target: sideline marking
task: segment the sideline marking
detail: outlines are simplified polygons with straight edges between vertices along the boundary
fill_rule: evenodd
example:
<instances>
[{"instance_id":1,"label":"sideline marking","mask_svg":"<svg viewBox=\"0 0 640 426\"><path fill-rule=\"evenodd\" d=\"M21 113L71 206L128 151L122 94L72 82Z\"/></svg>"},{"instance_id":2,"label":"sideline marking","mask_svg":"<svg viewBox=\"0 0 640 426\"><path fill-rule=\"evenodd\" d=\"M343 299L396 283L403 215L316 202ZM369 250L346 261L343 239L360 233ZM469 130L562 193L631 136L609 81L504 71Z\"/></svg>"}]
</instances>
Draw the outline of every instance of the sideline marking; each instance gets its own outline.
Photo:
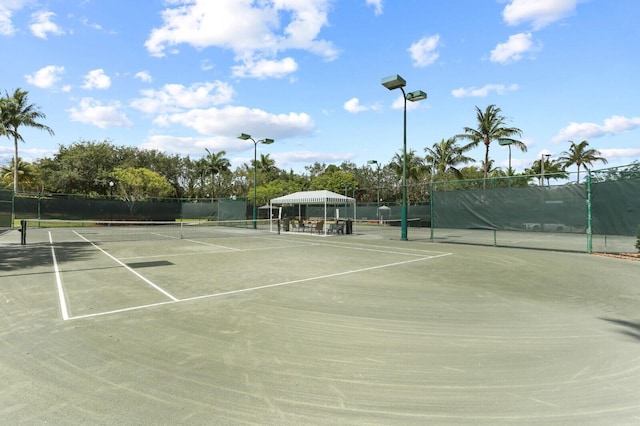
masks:
<instances>
[{"instance_id":1,"label":"sideline marking","mask_svg":"<svg viewBox=\"0 0 640 426\"><path fill-rule=\"evenodd\" d=\"M109 257L113 260L145 282L149 285L169 298L174 302L180 300L175 297L146 278L121 261L98 246L74 230L73 232L78 236Z\"/></svg>"},{"instance_id":2,"label":"sideline marking","mask_svg":"<svg viewBox=\"0 0 640 426\"><path fill-rule=\"evenodd\" d=\"M270 284L248 288L217 293L193 297L170 301L124 308L116 310L78 316L69 318L70 320L83 319L137 310L164 305L205 299L243 293L248 292L272 288L323 279L339 276L380 269L426 260L448 256L454 253L444 253L433 256L427 256L415 259L364 268L325 275L278 283Z\"/></svg>"},{"instance_id":3,"label":"sideline marking","mask_svg":"<svg viewBox=\"0 0 640 426\"><path fill-rule=\"evenodd\" d=\"M51 247L51 252L52 256L57 287L59 299L60 306L63 320L65 321L69 319L68 309L67 307L65 295L62 283L61 275L59 269L55 252L55 248L53 244L52 235L49 230L48 234Z\"/></svg>"}]
</instances>

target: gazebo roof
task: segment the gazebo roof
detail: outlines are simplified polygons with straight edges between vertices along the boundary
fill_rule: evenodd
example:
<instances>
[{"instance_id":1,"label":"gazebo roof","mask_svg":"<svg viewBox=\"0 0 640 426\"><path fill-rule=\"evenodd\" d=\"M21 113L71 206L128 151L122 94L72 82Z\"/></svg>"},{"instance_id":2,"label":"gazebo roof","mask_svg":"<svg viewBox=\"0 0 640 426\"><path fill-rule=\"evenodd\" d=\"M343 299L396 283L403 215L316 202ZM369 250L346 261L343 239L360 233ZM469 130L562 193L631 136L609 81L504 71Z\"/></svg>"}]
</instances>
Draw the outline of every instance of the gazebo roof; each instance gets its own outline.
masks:
<instances>
[{"instance_id":1,"label":"gazebo roof","mask_svg":"<svg viewBox=\"0 0 640 426\"><path fill-rule=\"evenodd\" d=\"M303 191L290 194L280 197L271 200L271 204L351 204L355 203L355 199L327 190L319 190L315 191Z\"/></svg>"}]
</instances>

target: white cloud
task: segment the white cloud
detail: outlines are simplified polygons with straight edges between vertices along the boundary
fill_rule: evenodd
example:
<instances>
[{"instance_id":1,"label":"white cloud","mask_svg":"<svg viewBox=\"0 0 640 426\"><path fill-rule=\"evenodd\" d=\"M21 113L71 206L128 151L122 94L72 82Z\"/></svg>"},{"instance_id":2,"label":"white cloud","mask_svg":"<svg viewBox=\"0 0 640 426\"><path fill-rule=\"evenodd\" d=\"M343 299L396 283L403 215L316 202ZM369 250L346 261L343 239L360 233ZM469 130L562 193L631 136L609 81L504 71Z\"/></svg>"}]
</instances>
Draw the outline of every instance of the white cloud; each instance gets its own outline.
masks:
<instances>
[{"instance_id":1,"label":"white cloud","mask_svg":"<svg viewBox=\"0 0 640 426\"><path fill-rule=\"evenodd\" d=\"M140 71L135 74L135 78L136 78L142 81L142 82L151 83L153 80L150 73L147 71Z\"/></svg>"},{"instance_id":2,"label":"white cloud","mask_svg":"<svg viewBox=\"0 0 640 426\"><path fill-rule=\"evenodd\" d=\"M214 108L206 109L195 109L182 113L159 116L155 121L156 125L166 126L172 124L179 124L192 129L203 135L224 135L235 136L240 128L251 134L258 134L277 139L310 134L314 126L313 121L309 115L305 113L272 114L259 109L251 109L244 107L228 106L221 109Z\"/></svg>"},{"instance_id":3,"label":"white cloud","mask_svg":"<svg viewBox=\"0 0 640 426\"><path fill-rule=\"evenodd\" d=\"M13 35L15 33L15 29L13 25L12 18L14 12L19 10L26 6L31 0L2 0L0 3L0 35L9 36Z\"/></svg>"},{"instance_id":4,"label":"white cloud","mask_svg":"<svg viewBox=\"0 0 640 426\"><path fill-rule=\"evenodd\" d=\"M205 148L215 151L219 151L224 150L228 153L238 149L238 142L237 138L227 137L178 137L170 135L151 135L146 142L141 145L141 148L151 150L158 150L163 152L174 153L182 155L205 155Z\"/></svg>"},{"instance_id":5,"label":"white cloud","mask_svg":"<svg viewBox=\"0 0 640 426\"><path fill-rule=\"evenodd\" d=\"M506 43L498 44L495 49L491 51L490 61L505 64L521 60L522 59L522 55L528 52L535 52L541 49L541 44L534 44L532 40L532 33L518 33L520 34L511 35Z\"/></svg>"},{"instance_id":6,"label":"white cloud","mask_svg":"<svg viewBox=\"0 0 640 426\"><path fill-rule=\"evenodd\" d=\"M404 109L405 101L404 103L404 98L401 93L401 95L392 103L392 108L395 109ZM419 108L421 103L425 101L420 101L414 102L408 101L407 100L406 105L407 110L414 110Z\"/></svg>"},{"instance_id":7,"label":"white cloud","mask_svg":"<svg viewBox=\"0 0 640 426\"><path fill-rule=\"evenodd\" d=\"M508 92L515 91L519 88L517 84L512 84L507 86L502 84L488 84L480 88L473 87L465 88L460 88L456 89L451 92L453 96L457 98L470 97L484 97L488 96L492 91L500 95L506 94Z\"/></svg>"},{"instance_id":8,"label":"white cloud","mask_svg":"<svg viewBox=\"0 0 640 426\"><path fill-rule=\"evenodd\" d=\"M367 5L371 6L375 9L374 10L375 15L381 15L383 12L383 7L382 0L366 0Z\"/></svg>"},{"instance_id":9,"label":"white cloud","mask_svg":"<svg viewBox=\"0 0 640 426\"><path fill-rule=\"evenodd\" d=\"M620 149L613 148L611 149L598 149L603 157L607 159L609 162L617 160L622 160L635 161L640 158L640 148L632 148Z\"/></svg>"},{"instance_id":10,"label":"white cloud","mask_svg":"<svg viewBox=\"0 0 640 426\"><path fill-rule=\"evenodd\" d=\"M45 67L44 67L34 73L30 75L25 75L25 80L30 84L40 88L51 88L61 79L61 75L65 72L65 68L62 66L58 66L50 65Z\"/></svg>"},{"instance_id":11,"label":"white cloud","mask_svg":"<svg viewBox=\"0 0 640 426\"><path fill-rule=\"evenodd\" d=\"M47 34L60 35L66 33L56 25L52 20L56 15L55 13L46 11L41 11L31 14L31 23L29 27L33 35L39 38L43 39L47 39Z\"/></svg>"},{"instance_id":12,"label":"white cloud","mask_svg":"<svg viewBox=\"0 0 640 426\"><path fill-rule=\"evenodd\" d=\"M80 102L78 108L70 108L68 111L72 121L88 124L101 128L116 127L131 127L132 123L127 119L125 114L120 111L122 105L118 102L113 102L106 104L92 98L83 98Z\"/></svg>"},{"instance_id":13,"label":"white cloud","mask_svg":"<svg viewBox=\"0 0 640 426\"><path fill-rule=\"evenodd\" d=\"M327 15L331 0L293 0L269 2L261 2L230 0L174 0L168 3L176 7L165 9L162 13L163 25L152 30L145 43L147 49L153 56L164 56L168 49L179 45L186 44L196 49L215 47L233 50L236 56L236 60L244 64L235 72L242 76L262 78L267 77L272 70L279 78L284 71L290 72L292 60L277 60L278 53L290 49L306 50L330 60L335 59L338 54L332 43L318 38L320 32L328 23ZM249 72L252 64L265 66L261 69Z\"/></svg>"},{"instance_id":14,"label":"white cloud","mask_svg":"<svg viewBox=\"0 0 640 426\"><path fill-rule=\"evenodd\" d=\"M135 99L131 104L132 107L149 114L178 112L185 109L196 108L202 108L214 105L229 103L232 99L235 92L231 86L227 83L216 81L217 82L196 83L188 87L180 84L168 84L164 86L159 90L148 89L140 91L144 98Z\"/></svg>"},{"instance_id":15,"label":"white cloud","mask_svg":"<svg viewBox=\"0 0 640 426\"><path fill-rule=\"evenodd\" d=\"M506 23L513 26L529 21L536 30L548 25L572 13L577 6L578 0L511 0L509 4L504 7L503 14L503 18Z\"/></svg>"},{"instance_id":16,"label":"white cloud","mask_svg":"<svg viewBox=\"0 0 640 426\"><path fill-rule=\"evenodd\" d=\"M260 60L256 61L250 60L245 61L242 65L234 66L232 68L234 78L235 77L248 77L262 79L270 77L273 78L280 78L297 71L298 66L295 60L289 57L279 60Z\"/></svg>"},{"instance_id":17,"label":"white cloud","mask_svg":"<svg viewBox=\"0 0 640 426\"><path fill-rule=\"evenodd\" d=\"M111 84L111 79L105 74L103 69L96 69L89 72L85 77L85 82L82 87L89 90L96 89L108 89Z\"/></svg>"},{"instance_id":18,"label":"white cloud","mask_svg":"<svg viewBox=\"0 0 640 426\"><path fill-rule=\"evenodd\" d=\"M414 66L419 67L425 67L434 63L439 57L439 53L438 49L440 36L438 35L428 37L424 37L412 44L408 50L410 53Z\"/></svg>"},{"instance_id":19,"label":"white cloud","mask_svg":"<svg viewBox=\"0 0 640 426\"><path fill-rule=\"evenodd\" d=\"M622 116L614 116L605 119L603 124L599 124L588 122L579 123L573 122L566 127L560 130L556 136L551 141L555 143L565 142L571 140L577 141L586 140L593 138L597 138L609 134L617 134L640 127L640 117L629 118Z\"/></svg>"},{"instance_id":20,"label":"white cloud","mask_svg":"<svg viewBox=\"0 0 640 426\"><path fill-rule=\"evenodd\" d=\"M343 108L347 111L351 113L357 113L369 110L371 108L361 105L360 104L359 99L354 97L344 103Z\"/></svg>"}]
</instances>

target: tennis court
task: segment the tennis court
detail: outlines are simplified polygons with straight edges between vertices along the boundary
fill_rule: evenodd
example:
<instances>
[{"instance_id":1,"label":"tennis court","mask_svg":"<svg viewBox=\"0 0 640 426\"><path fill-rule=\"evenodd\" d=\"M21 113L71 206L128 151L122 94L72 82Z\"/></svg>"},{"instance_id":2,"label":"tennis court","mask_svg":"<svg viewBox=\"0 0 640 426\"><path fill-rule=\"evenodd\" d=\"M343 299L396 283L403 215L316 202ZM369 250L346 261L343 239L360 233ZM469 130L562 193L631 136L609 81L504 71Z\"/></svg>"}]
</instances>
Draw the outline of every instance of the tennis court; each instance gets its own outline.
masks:
<instances>
[{"instance_id":1,"label":"tennis court","mask_svg":"<svg viewBox=\"0 0 640 426\"><path fill-rule=\"evenodd\" d=\"M0 422L7 424L340 424L637 424L640 420L640 370L639 263L577 253L428 242L428 231L409 229L409 241L399 241L399 228L359 227L353 235L325 236L299 232L273 232L271 228L169 227L111 229L93 226L29 229L28 244L21 245L17 230L0 236L1 356Z\"/></svg>"}]
</instances>

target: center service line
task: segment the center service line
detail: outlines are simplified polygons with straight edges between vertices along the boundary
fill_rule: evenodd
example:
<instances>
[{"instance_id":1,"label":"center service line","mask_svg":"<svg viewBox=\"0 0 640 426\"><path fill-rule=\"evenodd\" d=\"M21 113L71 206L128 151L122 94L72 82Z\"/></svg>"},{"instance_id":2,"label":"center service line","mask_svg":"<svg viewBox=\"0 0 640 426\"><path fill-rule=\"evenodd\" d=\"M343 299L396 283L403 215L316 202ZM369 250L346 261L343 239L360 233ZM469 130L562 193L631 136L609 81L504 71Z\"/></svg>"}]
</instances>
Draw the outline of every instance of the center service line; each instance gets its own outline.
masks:
<instances>
[{"instance_id":1,"label":"center service line","mask_svg":"<svg viewBox=\"0 0 640 426\"><path fill-rule=\"evenodd\" d=\"M80 234L75 231L73 231L75 234L109 257L113 260L132 273L152 287L163 294L169 298L173 301L179 301L179 299L175 297L146 278L121 261L104 250Z\"/></svg>"}]
</instances>

